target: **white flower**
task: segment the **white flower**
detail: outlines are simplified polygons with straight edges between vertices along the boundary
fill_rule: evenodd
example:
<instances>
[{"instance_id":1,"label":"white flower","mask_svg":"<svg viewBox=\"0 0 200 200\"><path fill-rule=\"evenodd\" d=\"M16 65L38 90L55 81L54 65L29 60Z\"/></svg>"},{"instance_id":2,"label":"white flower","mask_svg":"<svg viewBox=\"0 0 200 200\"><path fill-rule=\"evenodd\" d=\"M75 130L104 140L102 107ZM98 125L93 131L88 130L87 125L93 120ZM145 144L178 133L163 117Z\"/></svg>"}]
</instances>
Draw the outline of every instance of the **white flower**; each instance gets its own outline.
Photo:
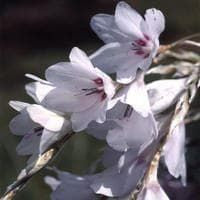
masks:
<instances>
[{"instance_id":1,"label":"white flower","mask_svg":"<svg viewBox=\"0 0 200 200\"><path fill-rule=\"evenodd\" d=\"M96 194L102 194L109 197L122 197L129 194L135 189L137 185L144 175L149 165L152 158L152 154L155 150L155 144L153 143L149 146L138 155L138 152L133 149L131 149L123 153L120 157L117 163L111 167L100 173L94 178L91 185L90 186Z\"/></svg>"},{"instance_id":2,"label":"white flower","mask_svg":"<svg viewBox=\"0 0 200 200\"><path fill-rule=\"evenodd\" d=\"M175 103L182 93L186 88L186 79L184 78L180 78L182 79L169 79L154 81L148 84L147 84L146 88L147 88L151 108L154 114L160 113L161 112L165 110L171 106Z\"/></svg>"},{"instance_id":3,"label":"white flower","mask_svg":"<svg viewBox=\"0 0 200 200\"><path fill-rule=\"evenodd\" d=\"M146 181L144 186L139 194L137 199L140 200L169 200L168 196L166 194L160 185L157 178L157 169L154 169L149 176L150 177L147 177L148 180Z\"/></svg>"},{"instance_id":4,"label":"white flower","mask_svg":"<svg viewBox=\"0 0 200 200\"><path fill-rule=\"evenodd\" d=\"M154 181L156 182L149 183L141 192L138 196L138 200L169 200L168 196L166 194L158 182L159 181Z\"/></svg>"},{"instance_id":5,"label":"white flower","mask_svg":"<svg viewBox=\"0 0 200 200\"><path fill-rule=\"evenodd\" d=\"M90 177L85 177L77 176L67 172L64 172L56 170L58 177L58 179L56 179L52 177L45 177L45 182L50 186L53 191L51 195L51 200L63 200L67 198L67 199L72 200L92 200L96 199L95 196L95 195L91 188L89 187L90 183Z\"/></svg>"},{"instance_id":6,"label":"white flower","mask_svg":"<svg viewBox=\"0 0 200 200\"><path fill-rule=\"evenodd\" d=\"M55 89L51 90L47 95L42 102L42 104L54 110L60 111L66 113L72 113L71 117L72 125L74 131L80 131L86 128L89 122L94 120L102 124L105 120L105 115L108 108L110 100L111 100L115 93L115 87L114 83L111 78L97 68L93 67L89 59L85 53L76 47L72 49L69 57L71 62L64 62L56 64L50 67L46 71L46 77L49 82L53 83Z\"/></svg>"},{"instance_id":7,"label":"white flower","mask_svg":"<svg viewBox=\"0 0 200 200\"><path fill-rule=\"evenodd\" d=\"M132 110L130 116L126 116L121 120L115 120L115 122L119 125L113 129L108 131L108 133L106 137L107 143L114 149L118 151L125 151L128 149L136 149L138 152L141 151L147 146L156 138L158 134L157 132L156 123L154 118L151 114L147 117L143 117L139 114L133 110Z\"/></svg>"},{"instance_id":8,"label":"white flower","mask_svg":"<svg viewBox=\"0 0 200 200\"><path fill-rule=\"evenodd\" d=\"M71 132L71 125L70 121L65 118L60 114L48 110L40 105L34 104L33 105L15 101L11 101L10 104L13 108L20 112L20 114L13 118L10 123L10 128L13 134L24 136L17 148L17 152L21 155L31 155L42 154L48 147L68 133Z\"/></svg>"},{"instance_id":9,"label":"white flower","mask_svg":"<svg viewBox=\"0 0 200 200\"><path fill-rule=\"evenodd\" d=\"M36 103L41 104L41 103L48 93L54 89L56 88L49 82L45 80L39 78L34 75L30 74L26 74L26 77L33 79L36 82L33 82L26 84L25 88L28 95L32 97L35 101Z\"/></svg>"},{"instance_id":10,"label":"white flower","mask_svg":"<svg viewBox=\"0 0 200 200\"><path fill-rule=\"evenodd\" d=\"M164 147L164 159L169 172L172 175L176 178L178 178L180 175L181 177L182 183L185 187L186 183L186 169L185 150L185 126L183 122L177 126L169 137Z\"/></svg>"},{"instance_id":11,"label":"white flower","mask_svg":"<svg viewBox=\"0 0 200 200\"><path fill-rule=\"evenodd\" d=\"M112 102L114 104L119 101L125 104L127 104L131 106L135 111L144 117L146 117L150 114L152 113L151 109L148 95L146 87L144 80L144 73L138 72L133 82L127 85L124 85L124 87L120 89L113 99Z\"/></svg>"},{"instance_id":12,"label":"white flower","mask_svg":"<svg viewBox=\"0 0 200 200\"><path fill-rule=\"evenodd\" d=\"M162 12L154 8L146 10L145 19L127 4L124 2L119 2L117 5L114 16L105 14L99 14L93 17L91 21L91 27L102 40L107 44L101 48L90 57L93 63L97 66L104 71L108 73L117 73L117 78L118 82L124 83L128 83L132 81L135 77L138 68L145 70L151 65L152 59L156 54L159 46L159 36L164 29L165 25L165 20Z\"/></svg>"}]
</instances>

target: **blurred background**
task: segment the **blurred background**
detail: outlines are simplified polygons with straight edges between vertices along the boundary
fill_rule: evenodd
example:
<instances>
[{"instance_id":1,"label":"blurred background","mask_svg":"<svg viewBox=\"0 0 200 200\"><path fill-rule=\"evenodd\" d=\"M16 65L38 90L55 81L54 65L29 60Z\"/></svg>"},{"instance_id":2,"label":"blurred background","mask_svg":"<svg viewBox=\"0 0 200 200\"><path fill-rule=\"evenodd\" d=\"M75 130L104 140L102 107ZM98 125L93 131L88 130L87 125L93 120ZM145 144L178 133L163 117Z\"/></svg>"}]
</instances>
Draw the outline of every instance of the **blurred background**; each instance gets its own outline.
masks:
<instances>
[{"instance_id":1,"label":"blurred background","mask_svg":"<svg viewBox=\"0 0 200 200\"><path fill-rule=\"evenodd\" d=\"M16 146L21 139L11 134L8 127L9 122L17 113L8 106L8 100L16 100L34 102L25 93L24 88L24 84L31 81L24 77L24 73L32 73L43 78L45 69L49 66L58 62L67 60L69 51L72 47L77 46L84 50L89 54L98 48L103 44L91 30L89 26L90 18L97 13L114 13L115 7L117 0L22 0L8 0L0 2L0 109L0 195L4 192L7 185L11 184L15 179L20 170L25 166L26 158L18 156L15 151ZM165 44L187 35L200 32L200 0L175 0L171 1L155 0L126 0L142 13L148 8L155 7L162 10L166 18L166 30L161 36L161 43ZM169 184L166 188L170 193L171 200L185 200L189 199L196 200L200 199L200 140L200 125L196 122L187 127L187 149L188 187L182 188L178 183L174 183L173 188ZM65 147L62 152L53 163L60 169L83 174L88 167L98 156L101 148L103 144L86 135L78 135L71 140ZM24 200L28 199L31 200L40 199L45 200L49 199L50 189L43 182L43 177L48 171L44 170L37 175L32 180L22 192L18 195L16 199ZM163 180L173 180L169 175L163 176Z\"/></svg>"}]
</instances>

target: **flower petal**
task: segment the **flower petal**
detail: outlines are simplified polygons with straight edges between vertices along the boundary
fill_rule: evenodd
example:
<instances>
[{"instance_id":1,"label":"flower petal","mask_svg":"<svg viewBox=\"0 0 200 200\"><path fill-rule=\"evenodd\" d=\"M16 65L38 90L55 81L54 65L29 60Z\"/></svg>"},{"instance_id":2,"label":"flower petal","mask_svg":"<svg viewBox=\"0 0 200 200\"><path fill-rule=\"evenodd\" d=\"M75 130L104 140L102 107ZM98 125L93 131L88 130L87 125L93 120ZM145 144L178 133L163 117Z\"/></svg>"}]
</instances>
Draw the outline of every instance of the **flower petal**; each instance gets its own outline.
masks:
<instances>
[{"instance_id":1,"label":"flower petal","mask_svg":"<svg viewBox=\"0 0 200 200\"><path fill-rule=\"evenodd\" d=\"M105 140L106 138L106 136L109 130L112 129L117 126L116 122L115 122L112 120L106 120L104 123L100 124L96 122L94 122L94 121L89 124L86 130L86 132L90 135L91 135L96 138L101 140Z\"/></svg>"},{"instance_id":2,"label":"flower petal","mask_svg":"<svg viewBox=\"0 0 200 200\"><path fill-rule=\"evenodd\" d=\"M94 69L94 68L90 60L86 54L80 49L76 47L72 48L72 49L70 53L69 58L72 64L77 65L75 66L80 66L80 68L84 69L84 70L89 72L91 73ZM87 75L88 77L88 74Z\"/></svg>"},{"instance_id":3,"label":"flower petal","mask_svg":"<svg viewBox=\"0 0 200 200\"><path fill-rule=\"evenodd\" d=\"M92 63L103 71L107 73L113 73L117 71L119 67L120 67L129 56L128 57L128 52L130 48L130 46L128 43L124 44L122 44L115 42L117 43L112 43L105 45L98 50L90 56L90 58L92 61Z\"/></svg>"},{"instance_id":4,"label":"flower petal","mask_svg":"<svg viewBox=\"0 0 200 200\"><path fill-rule=\"evenodd\" d=\"M103 162L104 167L109 168L107 167L111 167L117 164L118 161L122 154L122 152L116 151L112 148L110 148L109 146L105 148L101 159L102 159L102 164Z\"/></svg>"},{"instance_id":5,"label":"flower petal","mask_svg":"<svg viewBox=\"0 0 200 200\"><path fill-rule=\"evenodd\" d=\"M150 144L152 141L157 135L157 131L156 127L155 120L151 114L150 113L148 117L142 117L141 115L134 111L133 110L131 116L117 121L119 126L109 131L107 136L106 138L109 145L113 148L118 151L125 151L128 149L136 149L138 152L143 150L146 146Z\"/></svg>"},{"instance_id":6,"label":"flower petal","mask_svg":"<svg viewBox=\"0 0 200 200\"><path fill-rule=\"evenodd\" d=\"M47 175L44 179L45 183L49 185L53 191L57 189L56 188L62 183L60 181L52 177L48 176Z\"/></svg>"},{"instance_id":7,"label":"flower petal","mask_svg":"<svg viewBox=\"0 0 200 200\"><path fill-rule=\"evenodd\" d=\"M24 109L30 105L30 104L24 102L16 101L9 101L9 105L14 109L19 112L20 112Z\"/></svg>"},{"instance_id":8,"label":"flower petal","mask_svg":"<svg viewBox=\"0 0 200 200\"><path fill-rule=\"evenodd\" d=\"M172 175L176 178L177 178L180 176L181 176L183 185L186 185L186 170L185 151L185 127L184 123L181 123L181 124L177 126L169 138L167 142L164 147L164 156L165 162L170 173Z\"/></svg>"},{"instance_id":9,"label":"flower petal","mask_svg":"<svg viewBox=\"0 0 200 200\"><path fill-rule=\"evenodd\" d=\"M42 101L49 92L55 88L55 87L51 86L53 85L46 84L39 82L31 82L33 83L26 84L25 88L28 95L32 97L35 101L37 103L41 103Z\"/></svg>"},{"instance_id":10,"label":"flower petal","mask_svg":"<svg viewBox=\"0 0 200 200\"><path fill-rule=\"evenodd\" d=\"M21 141L18 145L16 149L17 153L20 155L30 155L35 153L39 153L39 147L41 135L39 133L39 135L34 133L33 134L29 134L25 135Z\"/></svg>"},{"instance_id":11,"label":"flower petal","mask_svg":"<svg viewBox=\"0 0 200 200\"><path fill-rule=\"evenodd\" d=\"M96 105L93 106L82 112L74 112L71 117L72 125L73 130L78 132L79 131L86 129L89 123L94 120L95 121L97 121L99 123L103 123L105 121L106 115L106 104L103 100L103 102L97 102Z\"/></svg>"},{"instance_id":12,"label":"flower petal","mask_svg":"<svg viewBox=\"0 0 200 200\"><path fill-rule=\"evenodd\" d=\"M125 42L130 41L130 38L119 29L116 24L114 16L106 14L98 14L91 18L91 20L90 25L93 30L99 37L101 39L106 43L117 42Z\"/></svg>"},{"instance_id":13,"label":"flower petal","mask_svg":"<svg viewBox=\"0 0 200 200\"><path fill-rule=\"evenodd\" d=\"M132 159L128 161L127 160L128 164L124 166L122 170L119 171L118 167L114 167L110 168L99 174L99 176L94 179L90 187L94 190L94 192L98 194L102 194L109 197L121 197L130 193L137 185L139 181L144 174L147 166L146 162L141 162L135 161L134 162L132 157L129 157ZM131 152L130 152L128 153L133 153Z\"/></svg>"},{"instance_id":14,"label":"flower petal","mask_svg":"<svg viewBox=\"0 0 200 200\"><path fill-rule=\"evenodd\" d=\"M60 180L56 180L60 182L55 182L55 180L54 179L52 183L52 179L46 179L46 183L51 186L52 190L53 188L53 192L51 195L51 199L54 200L61 200L66 199L66 197L71 200L93 200L95 199L95 195L92 190L89 186L89 182L87 179L87 178L74 175L66 172L62 172L58 171L58 176Z\"/></svg>"},{"instance_id":15,"label":"flower petal","mask_svg":"<svg viewBox=\"0 0 200 200\"><path fill-rule=\"evenodd\" d=\"M151 107L150 109L149 99L147 93L146 87L143 78L143 73L139 73L136 77L136 78L130 85L126 86L118 92L118 93L115 98L120 100L123 103L130 105L133 109L144 117L147 117L150 112L151 114Z\"/></svg>"},{"instance_id":16,"label":"flower petal","mask_svg":"<svg viewBox=\"0 0 200 200\"><path fill-rule=\"evenodd\" d=\"M169 200L168 196L166 194L158 182L154 182L150 184L146 186L146 188L141 191L138 196L138 200Z\"/></svg>"},{"instance_id":17,"label":"flower petal","mask_svg":"<svg viewBox=\"0 0 200 200\"><path fill-rule=\"evenodd\" d=\"M64 62L60 62L62 63L58 63L52 66L47 69L45 74L47 79L48 80L54 84L56 85L54 86L60 87L73 92L78 91L79 91L83 88L90 88L94 87L94 82L93 80L99 76L92 74L91 74L89 70L84 69L81 67L77 65L73 65L70 63Z\"/></svg>"},{"instance_id":18,"label":"flower petal","mask_svg":"<svg viewBox=\"0 0 200 200\"><path fill-rule=\"evenodd\" d=\"M36 105L32 105L27 108L27 111L30 117L34 122L39 124L45 128L51 131L52 131L56 132L61 130L65 121L64 117L63 117L59 115L54 112L50 111L43 107L35 104Z\"/></svg>"},{"instance_id":19,"label":"flower petal","mask_svg":"<svg viewBox=\"0 0 200 200\"><path fill-rule=\"evenodd\" d=\"M71 132L71 123L69 121L65 120L65 123L64 121L62 129L58 132L48 131L50 130L44 129L44 130L41 137L40 144L40 154L41 154L48 149L50 145L51 145L60 139L65 135ZM50 123L52 123L51 121Z\"/></svg>"},{"instance_id":20,"label":"flower petal","mask_svg":"<svg viewBox=\"0 0 200 200\"><path fill-rule=\"evenodd\" d=\"M166 80L168 79L155 81L148 84L147 85L148 94L152 111L156 114L157 113L159 113L163 111L175 103L177 99L180 95L185 89L185 83L186 79L184 78L182 79L175 79L177 80L172 79Z\"/></svg>"},{"instance_id":21,"label":"flower petal","mask_svg":"<svg viewBox=\"0 0 200 200\"><path fill-rule=\"evenodd\" d=\"M50 92L42 102L42 105L51 109L66 113L73 112L80 112L88 109L95 104L100 101L101 97L100 95L96 93L89 95L81 94L84 92L83 91L79 94L74 94L66 90L63 89L65 88L59 89L61 88L56 88Z\"/></svg>"},{"instance_id":22,"label":"flower petal","mask_svg":"<svg viewBox=\"0 0 200 200\"><path fill-rule=\"evenodd\" d=\"M150 65L148 61L148 59L144 59L143 56L135 54L131 49L131 44L129 43L110 43L106 45L105 45L98 50L93 54L90 57L90 58L95 66L97 66L103 71L110 74L113 73L117 73L117 80L118 82L127 84L135 78L136 72L138 68L145 68L146 70L146 65ZM126 80L121 80L124 78Z\"/></svg>"},{"instance_id":23,"label":"flower petal","mask_svg":"<svg viewBox=\"0 0 200 200\"><path fill-rule=\"evenodd\" d=\"M21 111L21 113L14 117L10 122L9 127L12 133L16 135L25 135L29 133L30 131L38 126L38 124L34 123L30 118L28 113L27 113L26 109L25 109Z\"/></svg>"},{"instance_id":24,"label":"flower petal","mask_svg":"<svg viewBox=\"0 0 200 200\"><path fill-rule=\"evenodd\" d=\"M149 31L150 29L152 39L158 39L159 35L164 31L165 25L165 18L162 12L161 11L154 8L146 10L145 16L145 20L149 27Z\"/></svg>"},{"instance_id":25,"label":"flower petal","mask_svg":"<svg viewBox=\"0 0 200 200\"><path fill-rule=\"evenodd\" d=\"M131 39L143 38L143 34L140 29L140 25L143 20L144 22L144 20L140 14L129 6L128 4L122 1L118 3L115 12L115 21L121 31L127 34L133 38Z\"/></svg>"}]
</instances>

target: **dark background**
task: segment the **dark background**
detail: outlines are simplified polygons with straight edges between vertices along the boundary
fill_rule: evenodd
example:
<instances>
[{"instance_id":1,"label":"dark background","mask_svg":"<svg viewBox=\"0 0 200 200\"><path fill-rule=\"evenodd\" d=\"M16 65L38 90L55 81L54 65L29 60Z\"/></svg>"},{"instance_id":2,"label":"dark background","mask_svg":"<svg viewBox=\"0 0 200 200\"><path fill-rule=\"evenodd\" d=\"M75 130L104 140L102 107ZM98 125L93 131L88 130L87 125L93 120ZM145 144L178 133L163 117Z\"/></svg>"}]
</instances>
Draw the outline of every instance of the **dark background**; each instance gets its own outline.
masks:
<instances>
[{"instance_id":1,"label":"dark background","mask_svg":"<svg viewBox=\"0 0 200 200\"><path fill-rule=\"evenodd\" d=\"M95 50L103 44L91 30L89 26L90 19L94 14L101 13L114 13L115 7L117 0L13 0L6 0L0 2L0 104L0 195L4 191L6 186L14 181L17 175L24 166L26 158L18 156L15 151L16 146L20 139L10 133L8 126L9 121L17 114L8 105L8 100L17 100L33 102L25 93L24 88L24 84L31 81L24 77L24 73L31 73L43 77L45 69L51 65L68 59L68 53L72 47L77 46L84 50L89 54ZM166 29L161 38L161 43L168 43L182 37L193 33L200 32L200 0L175 0L171 1L157 0L130 0L125 1L133 5L136 9L142 13L148 8L155 7L162 10L166 18ZM82 174L95 159L100 155L102 144L98 142L94 139L85 135L79 135L70 141L54 163L61 169ZM175 190L168 188L171 194L172 200L177 199L187 199L198 200L200 191L200 140L199 125L197 122L187 127L187 149L188 179L188 187L182 188L175 182ZM43 170L40 174L36 175L24 190L18 195L16 199L42 199L44 200L49 199L49 189L43 182L43 176L47 171ZM171 176L164 176L164 179L171 180Z\"/></svg>"}]
</instances>

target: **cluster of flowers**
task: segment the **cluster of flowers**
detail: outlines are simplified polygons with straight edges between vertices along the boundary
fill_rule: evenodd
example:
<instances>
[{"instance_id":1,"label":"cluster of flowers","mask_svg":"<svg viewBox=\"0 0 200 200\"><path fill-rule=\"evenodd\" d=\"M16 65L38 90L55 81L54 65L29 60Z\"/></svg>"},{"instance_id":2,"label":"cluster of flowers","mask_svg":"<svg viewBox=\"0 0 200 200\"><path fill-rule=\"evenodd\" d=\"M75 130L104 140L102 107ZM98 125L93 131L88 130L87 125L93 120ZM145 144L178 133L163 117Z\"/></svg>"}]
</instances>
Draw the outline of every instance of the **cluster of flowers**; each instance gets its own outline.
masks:
<instances>
[{"instance_id":1,"label":"cluster of flowers","mask_svg":"<svg viewBox=\"0 0 200 200\"><path fill-rule=\"evenodd\" d=\"M45 180L52 188L51 198L58 200L68 199L73 200L94 200L97 194L118 198L125 197L133 191L145 173L152 159L165 128L164 123L171 116L162 114L167 109L175 102L184 89L185 79L170 80L158 80L145 85L144 80L144 75L156 54L159 47L159 37L165 26L165 20L162 12L154 8L146 10L144 18L124 2L118 2L114 15L100 14L94 16L91 21L91 26L94 31L106 44L89 57L83 51L76 47L71 50L69 57L70 62L61 62L49 67L45 73L46 81L29 74L27 76L35 81L25 86L28 95L37 103L31 104L11 100L10 105L16 110L20 112L10 123L10 128L13 133L24 137L16 149L19 155L30 155L29 163L34 161L38 156L42 154L54 143L69 133L84 131L98 139L107 141L107 145L101 158L105 170L96 174L86 175L82 177L57 170L58 179L46 176ZM184 123L180 123L173 132L165 146L163 156L169 172L176 178L181 177L185 185L186 173L184 150L185 132ZM156 169L151 177L145 184L138 196L138 200L165 200L169 199L159 184ZM115 81L107 74L113 74Z\"/></svg>"}]
</instances>

